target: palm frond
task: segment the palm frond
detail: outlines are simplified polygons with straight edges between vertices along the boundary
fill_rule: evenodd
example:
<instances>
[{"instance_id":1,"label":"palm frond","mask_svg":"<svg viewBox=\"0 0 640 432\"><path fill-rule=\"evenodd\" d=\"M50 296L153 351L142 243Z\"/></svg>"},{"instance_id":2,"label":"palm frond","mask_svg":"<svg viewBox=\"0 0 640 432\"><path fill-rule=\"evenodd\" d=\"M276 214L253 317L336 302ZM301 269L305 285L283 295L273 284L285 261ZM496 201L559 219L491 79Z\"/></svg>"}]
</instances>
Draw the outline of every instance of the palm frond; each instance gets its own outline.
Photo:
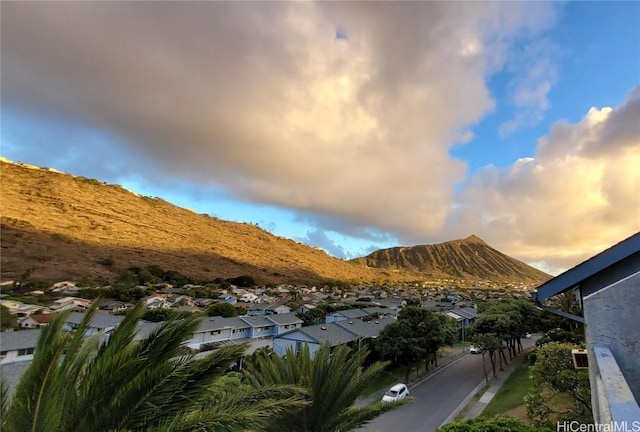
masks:
<instances>
[{"instance_id":1,"label":"palm frond","mask_svg":"<svg viewBox=\"0 0 640 432\"><path fill-rule=\"evenodd\" d=\"M64 391L66 383L57 378L60 374L58 366L65 351L67 343L67 336L63 328L70 311L59 313L47 326L43 328L36 346L33 359L30 365L24 373L16 387L14 395L7 409L3 430L26 432L57 430L60 424L62 414L60 408L65 406Z\"/></svg>"},{"instance_id":2,"label":"palm frond","mask_svg":"<svg viewBox=\"0 0 640 432\"><path fill-rule=\"evenodd\" d=\"M189 412L182 415L173 417L173 421L159 425L152 431L175 432L208 431L225 432L264 431L275 416L281 416L299 411L307 403L303 400L301 389L296 386L275 385L258 388L236 389L231 392L224 392L214 397L215 403L204 404L200 409Z\"/></svg>"}]
</instances>

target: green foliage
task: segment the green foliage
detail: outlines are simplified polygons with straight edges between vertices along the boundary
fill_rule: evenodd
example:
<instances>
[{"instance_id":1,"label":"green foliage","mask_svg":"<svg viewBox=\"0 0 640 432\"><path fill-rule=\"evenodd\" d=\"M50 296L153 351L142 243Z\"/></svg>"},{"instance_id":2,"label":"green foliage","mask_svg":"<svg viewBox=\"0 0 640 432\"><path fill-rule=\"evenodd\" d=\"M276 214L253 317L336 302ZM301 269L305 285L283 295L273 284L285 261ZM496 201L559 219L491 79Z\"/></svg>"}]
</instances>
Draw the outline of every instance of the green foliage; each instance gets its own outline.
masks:
<instances>
[{"instance_id":1,"label":"green foliage","mask_svg":"<svg viewBox=\"0 0 640 432\"><path fill-rule=\"evenodd\" d=\"M376 340L375 349L385 359L391 359L396 365L407 365L406 378L408 378L409 367L418 360L425 358L427 368L430 363L437 365L437 351L446 344L451 344L456 341L457 329L452 332L452 323L440 315L431 311L414 306L406 306L399 312L397 321L384 327Z\"/></svg>"},{"instance_id":2,"label":"green foliage","mask_svg":"<svg viewBox=\"0 0 640 432\"><path fill-rule=\"evenodd\" d=\"M354 405L357 397L372 379L383 371L385 363L376 363L366 368L363 365L368 353L364 350L353 352L345 346L338 346L332 351L328 344L323 344L312 358L307 344L299 352L295 353L289 348L285 357L280 357L274 353L263 351L257 352L255 356L247 361L247 373L254 386L261 387L266 385L283 384L297 385L307 389L308 394L307 405L294 415L282 416L274 416L269 431L316 432L349 431L357 428L385 412L403 403L383 404L378 402L359 408Z\"/></svg>"},{"instance_id":3,"label":"green foliage","mask_svg":"<svg viewBox=\"0 0 640 432\"><path fill-rule=\"evenodd\" d=\"M86 299L95 299L101 296L101 290L96 288L83 288L78 291L78 297Z\"/></svg>"},{"instance_id":4,"label":"green foliage","mask_svg":"<svg viewBox=\"0 0 640 432\"><path fill-rule=\"evenodd\" d=\"M0 305L0 330L3 331L11 329L17 329L18 323L16 317L10 313L10 311L5 305Z\"/></svg>"},{"instance_id":5,"label":"green foliage","mask_svg":"<svg viewBox=\"0 0 640 432\"><path fill-rule=\"evenodd\" d=\"M525 397L530 390L529 373L529 365L527 361L521 361L511 375L507 379L487 406L482 412L483 416L491 416L504 413L512 409L524 405Z\"/></svg>"},{"instance_id":6,"label":"green foliage","mask_svg":"<svg viewBox=\"0 0 640 432\"><path fill-rule=\"evenodd\" d=\"M248 275L244 275L233 278L230 278L226 279L226 282L239 287L252 287L256 285L255 281L253 277Z\"/></svg>"},{"instance_id":7,"label":"green foliage","mask_svg":"<svg viewBox=\"0 0 640 432\"><path fill-rule=\"evenodd\" d=\"M99 260L98 259L98 263L108 268L112 268L115 264L115 262L114 258L110 257L106 257Z\"/></svg>"},{"instance_id":8,"label":"green foliage","mask_svg":"<svg viewBox=\"0 0 640 432\"><path fill-rule=\"evenodd\" d=\"M215 303L208 307L206 311L207 315L210 316L233 317L238 316L238 312L234 306L228 303Z\"/></svg>"},{"instance_id":9,"label":"green foliage","mask_svg":"<svg viewBox=\"0 0 640 432\"><path fill-rule=\"evenodd\" d=\"M69 312L59 313L42 332L31 364L22 377L11 400L7 399L6 386L2 387L1 428L5 432L121 431L231 431L264 430L272 415L280 415L301 407L299 391L291 386L271 386L259 389L218 387L214 385L230 363L242 355L247 345L226 346L198 359L183 350L183 344L199 325L199 319L193 316L163 323L146 338L140 341L134 340L138 322L144 312L141 303L132 311L103 344L100 333L85 338L85 332L97 308L95 303L85 316L74 334L62 330Z\"/></svg>"},{"instance_id":10,"label":"green foliage","mask_svg":"<svg viewBox=\"0 0 640 432\"><path fill-rule=\"evenodd\" d=\"M468 420L461 420L450 423L437 429L437 432L551 432L551 429L527 425L514 418L506 416L496 416L492 418L480 417Z\"/></svg>"},{"instance_id":11,"label":"green foliage","mask_svg":"<svg viewBox=\"0 0 640 432\"><path fill-rule=\"evenodd\" d=\"M551 342L578 344L584 343L584 333L577 334L573 332L559 328L554 328L546 332L536 343L537 346L541 346Z\"/></svg>"},{"instance_id":12,"label":"green foliage","mask_svg":"<svg viewBox=\"0 0 640 432\"><path fill-rule=\"evenodd\" d=\"M165 308L157 308L155 309L151 309L145 310L141 318L142 320L154 322L158 322L167 321L171 319L180 319L191 314L187 313L178 312L171 309Z\"/></svg>"},{"instance_id":13,"label":"green foliage","mask_svg":"<svg viewBox=\"0 0 640 432\"><path fill-rule=\"evenodd\" d=\"M530 377L533 387L526 399L528 416L536 424L548 424L555 413L557 421L569 421L573 420L585 422L592 418L591 405L590 387L588 370L578 370L574 369L571 350L579 346L565 343L551 342L537 349L535 364L530 369ZM561 412L552 407L552 401L561 395L568 396L573 402L573 407L567 411Z\"/></svg>"},{"instance_id":14,"label":"green foliage","mask_svg":"<svg viewBox=\"0 0 640 432\"><path fill-rule=\"evenodd\" d=\"M303 326L307 326L319 324L324 323L325 321L326 312L323 309L317 308L308 311L304 313L297 313L296 316L303 321Z\"/></svg>"}]
</instances>

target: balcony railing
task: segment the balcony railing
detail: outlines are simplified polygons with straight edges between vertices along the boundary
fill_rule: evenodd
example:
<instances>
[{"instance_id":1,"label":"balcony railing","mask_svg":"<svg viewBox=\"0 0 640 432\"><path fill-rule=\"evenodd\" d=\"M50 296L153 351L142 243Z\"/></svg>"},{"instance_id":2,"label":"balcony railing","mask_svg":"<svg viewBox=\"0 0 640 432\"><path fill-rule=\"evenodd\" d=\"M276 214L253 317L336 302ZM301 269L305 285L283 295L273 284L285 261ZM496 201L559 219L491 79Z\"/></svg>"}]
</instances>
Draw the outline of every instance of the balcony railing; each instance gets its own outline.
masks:
<instances>
[{"instance_id":1,"label":"balcony railing","mask_svg":"<svg viewBox=\"0 0 640 432\"><path fill-rule=\"evenodd\" d=\"M595 365L591 374L593 379L592 384L592 394L594 421L599 424L632 424L640 419L640 408L611 351L606 346L594 346Z\"/></svg>"}]
</instances>

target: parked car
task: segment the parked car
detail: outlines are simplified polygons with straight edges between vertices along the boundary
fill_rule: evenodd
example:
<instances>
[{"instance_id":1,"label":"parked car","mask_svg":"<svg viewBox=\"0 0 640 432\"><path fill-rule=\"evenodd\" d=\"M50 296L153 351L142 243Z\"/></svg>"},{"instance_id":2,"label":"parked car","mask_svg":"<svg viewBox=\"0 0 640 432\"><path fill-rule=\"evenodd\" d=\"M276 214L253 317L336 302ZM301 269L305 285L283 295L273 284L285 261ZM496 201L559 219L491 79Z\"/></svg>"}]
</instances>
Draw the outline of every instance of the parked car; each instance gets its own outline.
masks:
<instances>
[{"instance_id":1,"label":"parked car","mask_svg":"<svg viewBox=\"0 0 640 432\"><path fill-rule=\"evenodd\" d=\"M471 344L469 352L472 354L480 354L482 351L483 350L479 347Z\"/></svg>"},{"instance_id":2,"label":"parked car","mask_svg":"<svg viewBox=\"0 0 640 432\"><path fill-rule=\"evenodd\" d=\"M526 333L525 335L525 339L530 339L532 337L531 333Z\"/></svg>"},{"instance_id":3,"label":"parked car","mask_svg":"<svg viewBox=\"0 0 640 432\"><path fill-rule=\"evenodd\" d=\"M405 384L399 383L391 387L385 394L382 399L383 402L392 402L401 400L405 398L409 395L409 390Z\"/></svg>"}]
</instances>

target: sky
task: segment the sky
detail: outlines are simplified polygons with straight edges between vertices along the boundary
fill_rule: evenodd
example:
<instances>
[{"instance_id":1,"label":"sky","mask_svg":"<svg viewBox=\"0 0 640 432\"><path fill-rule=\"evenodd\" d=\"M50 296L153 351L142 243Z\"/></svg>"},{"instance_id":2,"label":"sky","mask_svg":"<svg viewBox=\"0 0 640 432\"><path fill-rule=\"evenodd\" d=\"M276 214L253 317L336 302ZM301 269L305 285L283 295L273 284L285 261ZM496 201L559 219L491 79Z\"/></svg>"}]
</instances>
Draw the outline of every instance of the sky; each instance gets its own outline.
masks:
<instances>
[{"instance_id":1,"label":"sky","mask_svg":"<svg viewBox=\"0 0 640 432\"><path fill-rule=\"evenodd\" d=\"M500 251L550 273L559 274L640 230L640 2L249 2L1 2L1 114L0 155L10 159L122 185L138 194L160 197L179 206L227 220L254 223L275 234L321 248L334 257L350 259L381 248L430 244L476 235Z\"/></svg>"}]
</instances>

